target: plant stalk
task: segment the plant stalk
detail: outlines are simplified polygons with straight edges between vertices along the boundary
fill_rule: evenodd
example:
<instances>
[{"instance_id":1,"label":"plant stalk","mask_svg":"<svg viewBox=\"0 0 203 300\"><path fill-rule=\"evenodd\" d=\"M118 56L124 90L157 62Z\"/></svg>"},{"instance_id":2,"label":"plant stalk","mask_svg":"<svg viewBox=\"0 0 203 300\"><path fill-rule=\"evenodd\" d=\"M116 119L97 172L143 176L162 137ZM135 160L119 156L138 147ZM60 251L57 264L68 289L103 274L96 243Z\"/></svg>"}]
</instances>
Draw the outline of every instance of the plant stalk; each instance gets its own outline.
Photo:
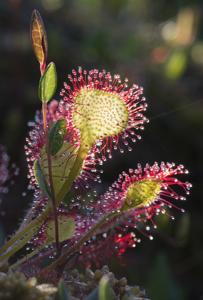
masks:
<instances>
[{"instance_id":1,"label":"plant stalk","mask_svg":"<svg viewBox=\"0 0 203 300\"><path fill-rule=\"evenodd\" d=\"M52 169L52 162L49 144L48 130L47 123L47 103L43 101L42 106L43 122L45 137L46 145L46 149L48 165L48 174L50 187L51 193L51 198L53 211L55 228L55 236L56 248L57 256L58 256L60 252L59 233L59 228L57 212L57 208L55 194L54 186L53 182Z\"/></svg>"}]
</instances>

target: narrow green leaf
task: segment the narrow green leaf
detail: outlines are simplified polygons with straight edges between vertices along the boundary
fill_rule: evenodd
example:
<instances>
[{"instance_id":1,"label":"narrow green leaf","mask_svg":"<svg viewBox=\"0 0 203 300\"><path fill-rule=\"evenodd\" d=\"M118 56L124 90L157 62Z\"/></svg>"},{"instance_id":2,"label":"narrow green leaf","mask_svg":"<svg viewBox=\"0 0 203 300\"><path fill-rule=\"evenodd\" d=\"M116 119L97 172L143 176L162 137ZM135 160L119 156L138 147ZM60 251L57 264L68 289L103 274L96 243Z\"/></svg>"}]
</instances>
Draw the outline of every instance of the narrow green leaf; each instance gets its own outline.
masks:
<instances>
[{"instance_id":1,"label":"narrow green leaf","mask_svg":"<svg viewBox=\"0 0 203 300\"><path fill-rule=\"evenodd\" d=\"M39 97L42 102L49 102L52 98L53 97L56 90L57 84L57 76L55 64L52 61L47 67L45 71L40 80L39 85Z\"/></svg>"},{"instance_id":2,"label":"narrow green leaf","mask_svg":"<svg viewBox=\"0 0 203 300\"><path fill-rule=\"evenodd\" d=\"M50 197L50 191L47 183L46 180L45 176L43 174L40 164L39 160L35 160L34 165L34 174L37 182L40 188L44 195L45 195L49 197Z\"/></svg>"},{"instance_id":3,"label":"narrow green leaf","mask_svg":"<svg viewBox=\"0 0 203 300\"><path fill-rule=\"evenodd\" d=\"M104 275L101 279L99 283L99 300L113 300L115 299L115 295L113 289L111 288L108 276L106 276Z\"/></svg>"},{"instance_id":4,"label":"narrow green leaf","mask_svg":"<svg viewBox=\"0 0 203 300\"><path fill-rule=\"evenodd\" d=\"M56 300L71 300L70 296L67 290L67 288L66 288L63 280L60 280L59 284L58 285L58 291L56 296Z\"/></svg>"},{"instance_id":5,"label":"narrow green leaf","mask_svg":"<svg viewBox=\"0 0 203 300\"><path fill-rule=\"evenodd\" d=\"M62 120L59 120L55 123L53 125L50 129L49 134L49 144L51 155L53 155L57 154L59 150L60 150L63 145L64 141L64 137L65 137L67 131L66 126L66 120L64 119L60 119Z\"/></svg>"}]
</instances>

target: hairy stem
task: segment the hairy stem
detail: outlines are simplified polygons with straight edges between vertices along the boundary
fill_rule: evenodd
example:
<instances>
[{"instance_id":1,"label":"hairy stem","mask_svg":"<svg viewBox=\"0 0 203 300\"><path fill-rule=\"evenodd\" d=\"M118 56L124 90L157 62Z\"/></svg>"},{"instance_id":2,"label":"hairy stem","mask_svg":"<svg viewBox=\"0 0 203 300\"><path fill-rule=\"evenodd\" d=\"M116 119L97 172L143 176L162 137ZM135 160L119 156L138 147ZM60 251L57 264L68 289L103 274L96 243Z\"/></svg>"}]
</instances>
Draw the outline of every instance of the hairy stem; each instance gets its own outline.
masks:
<instances>
[{"instance_id":1,"label":"hairy stem","mask_svg":"<svg viewBox=\"0 0 203 300\"><path fill-rule=\"evenodd\" d=\"M51 193L51 197L53 212L54 218L55 232L56 250L58 256L60 252L59 233L59 226L58 221L57 210L55 194L54 186L53 182L52 169L52 162L49 144L48 130L47 123L47 103L45 102L43 102L42 106L43 122L45 135L46 145L46 149L48 165L48 174L50 187Z\"/></svg>"}]
</instances>

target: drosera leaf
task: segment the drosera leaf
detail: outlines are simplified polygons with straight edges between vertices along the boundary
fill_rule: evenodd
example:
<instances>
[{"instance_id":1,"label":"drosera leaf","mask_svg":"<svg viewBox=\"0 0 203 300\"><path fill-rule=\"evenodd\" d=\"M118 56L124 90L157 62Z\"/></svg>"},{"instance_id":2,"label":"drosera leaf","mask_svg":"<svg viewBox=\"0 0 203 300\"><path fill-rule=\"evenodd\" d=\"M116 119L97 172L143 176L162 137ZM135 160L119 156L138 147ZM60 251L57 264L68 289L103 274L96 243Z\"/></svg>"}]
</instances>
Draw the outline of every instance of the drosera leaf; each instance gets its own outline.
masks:
<instances>
[{"instance_id":1,"label":"drosera leaf","mask_svg":"<svg viewBox=\"0 0 203 300\"><path fill-rule=\"evenodd\" d=\"M58 291L56 296L56 300L71 300L71 298L65 285L63 280L60 280L59 284L58 285Z\"/></svg>"},{"instance_id":2,"label":"drosera leaf","mask_svg":"<svg viewBox=\"0 0 203 300\"><path fill-rule=\"evenodd\" d=\"M38 184L40 189L44 195L50 197L51 193L50 194L50 190L45 177L42 170L39 160L35 160L34 165L34 172L35 178Z\"/></svg>"},{"instance_id":3,"label":"drosera leaf","mask_svg":"<svg viewBox=\"0 0 203 300\"><path fill-rule=\"evenodd\" d=\"M99 283L99 300L113 300L115 299L115 295L113 290L110 285L109 277L105 275L101 278L101 279Z\"/></svg>"},{"instance_id":4,"label":"drosera leaf","mask_svg":"<svg viewBox=\"0 0 203 300\"><path fill-rule=\"evenodd\" d=\"M56 195L58 194L65 181L68 180L68 176L72 167L73 167L75 160L77 155L78 147L74 146L68 142L64 142L60 150L56 154L51 157L52 161L52 173L54 190ZM48 171L48 164L46 151L46 147L44 146L41 151L40 156L40 163L42 170L42 171L45 176L47 181L49 180Z\"/></svg>"},{"instance_id":5,"label":"drosera leaf","mask_svg":"<svg viewBox=\"0 0 203 300\"><path fill-rule=\"evenodd\" d=\"M31 23L30 28L32 43L33 49L40 66L42 66L46 64L46 60L48 52L48 46L47 37L43 21L41 17L39 12L36 10L34 10L31 17Z\"/></svg>"},{"instance_id":6,"label":"drosera leaf","mask_svg":"<svg viewBox=\"0 0 203 300\"><path fill-rule=\"evenodd\" d=\"M57 76L55 64L52 61L47 67L44 73L41 77L39 84L39 97L42 102L49 102L53 97L56 90L57 84Z\"/></svg>"},{"instance_id":7,"label":"drosera leaf","mask_svg":"<svg viewBox=\"0 0 203 300\"><path fill-rule=\"evenodd\" d=\"M64 215L58 215L59 235L59 242L64 242L64 241L69 239L74 235L75 229L75 222L73 218L72 217L68 217ZM46 235L46 246L55 242L55 225L54 220L49 220L46 226L46 231L45 229Z\"/></svg>"},{"instance_id":8,"label":"drosera leaf","mask_svg":"<svg viewBox=\"0 0 203 300\"><path fill-rule=\"evenodd\" d=\"M65 119L61 119L61 120L56 121L52 126L49 131L49 147L51 155L56 155L59 150L60 150L63 145L64 139L65 136L67 131L66 126L66 121Z\"/></svg>"}]
</instances>

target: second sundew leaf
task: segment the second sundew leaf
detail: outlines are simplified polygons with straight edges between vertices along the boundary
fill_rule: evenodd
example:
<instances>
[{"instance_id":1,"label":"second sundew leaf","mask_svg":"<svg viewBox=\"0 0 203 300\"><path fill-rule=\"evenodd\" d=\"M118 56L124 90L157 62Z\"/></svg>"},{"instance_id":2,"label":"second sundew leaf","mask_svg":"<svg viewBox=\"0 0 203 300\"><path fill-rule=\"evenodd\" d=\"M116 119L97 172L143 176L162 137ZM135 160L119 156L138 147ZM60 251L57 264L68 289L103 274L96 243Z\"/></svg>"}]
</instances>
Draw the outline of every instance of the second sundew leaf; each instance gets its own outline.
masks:
<instances>
[{"instance_id":1,"label":"second sundew leaf","mask_svg":"<svg viewBox=\"0 0 203 300\"><path fill-rule=\"evenodd\" d=\"M53 97L56 90L57 84L57 76L55 64L52 61L47 67L45 71L40 80L39 85L39 97L42 102L49 102Z\"/></svg>"},{"instance_id":2,"label":"second sundew leaf","mask_svg":"<svg viewBox=\"0 0 203 300\"><path fill-rule=\"evenodd\" d=\"M52 164L52 172L54 189L56 197L64 183L68 178L71 168L72 168L75 161L77 155L78 147L74 146L67 142L64 142L61 148L56 154L51 156ZM47 181L49 181L48 170L48 163L47 158L46 149L44 146L41 151L40 160L41 167Z\"/></svg>"},{"instance_id":3,"label":"second sundew leaf","mask_svg":"<svg viewBox=\"0 0 203 300\"><path fill-rule=\"evenodd\" d=\"M56 155L59 150L60 150L63 145L64 139L65 136L67 131L66 126L66 120L64 119L60 119L62 120L59 120L53 124L49 131L49 146L51 155Z\"/></svg>"}]
</instances>

